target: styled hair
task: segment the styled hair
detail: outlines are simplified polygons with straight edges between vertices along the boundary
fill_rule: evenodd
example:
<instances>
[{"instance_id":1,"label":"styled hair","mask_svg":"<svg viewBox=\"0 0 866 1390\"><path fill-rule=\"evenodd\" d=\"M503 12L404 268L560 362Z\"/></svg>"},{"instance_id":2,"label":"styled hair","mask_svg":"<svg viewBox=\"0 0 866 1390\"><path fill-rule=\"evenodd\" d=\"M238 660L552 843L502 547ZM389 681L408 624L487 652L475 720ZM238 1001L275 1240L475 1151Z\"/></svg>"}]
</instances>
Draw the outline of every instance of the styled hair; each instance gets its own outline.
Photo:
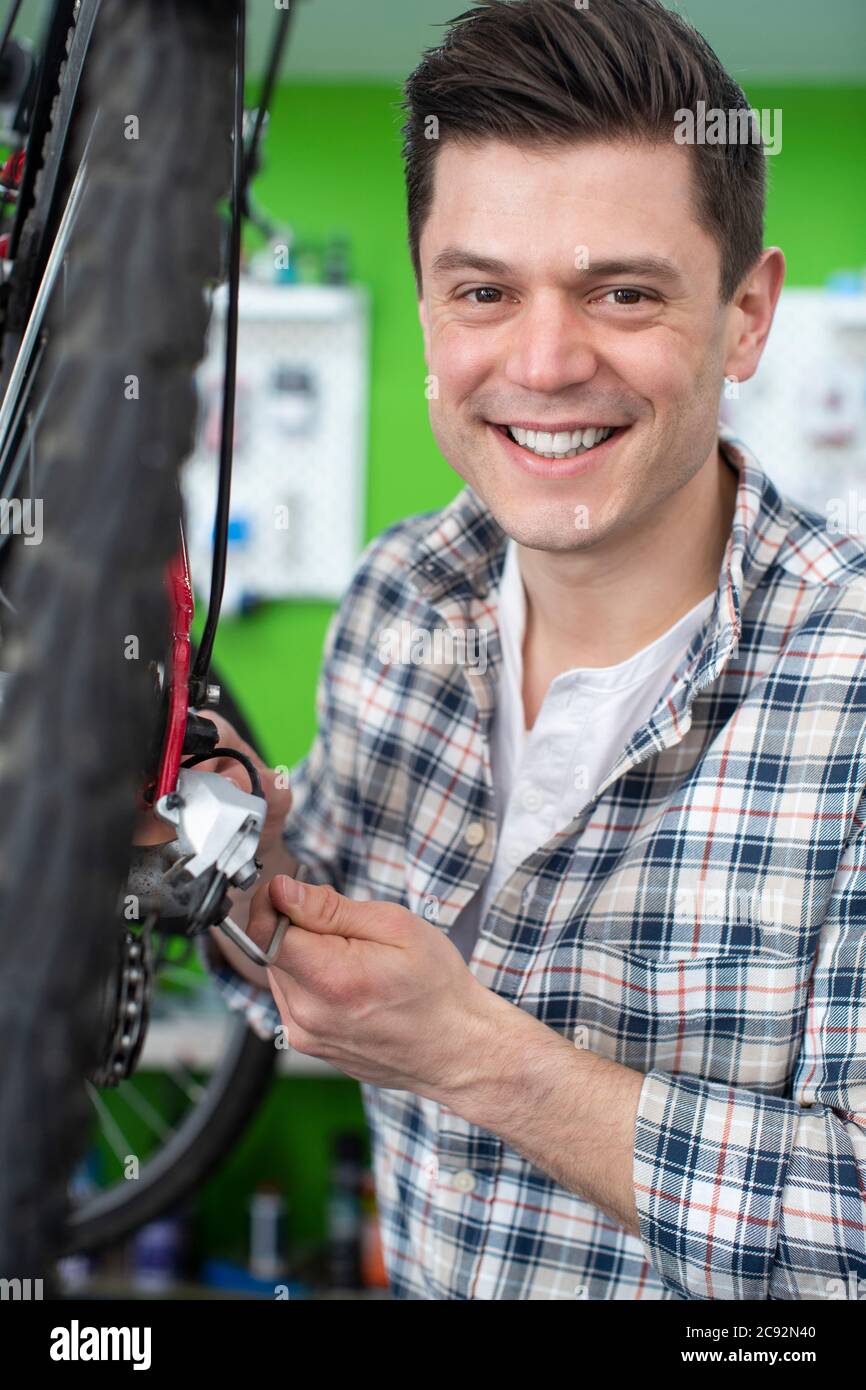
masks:
<instances>
[{"instance_id":1,"label":"styled hair","mask_svg":"<svg viewBox=\"0 0 866 1390\"><path fill-rule=\"evenodd\" d=\"M492 138L536 148L564 146L583 140L630 138L673 144L676 122L704 102L706 111L735 112L741 134L744 120L752 136L722 143L694 143L691 149L696 220L714 239L720 251L720 300L726 304L762 253L766 178L764 149L745 95L701 35L657 0L592 0L582 9L572 0L485 0L450 21L442 45L428 50L405 83L401 108L406 118L402 129L407 195L409 245L419 297L423 288L418 243L432 203L436 157L448 140L476 143Z\"/></svg>"}]
</instances>

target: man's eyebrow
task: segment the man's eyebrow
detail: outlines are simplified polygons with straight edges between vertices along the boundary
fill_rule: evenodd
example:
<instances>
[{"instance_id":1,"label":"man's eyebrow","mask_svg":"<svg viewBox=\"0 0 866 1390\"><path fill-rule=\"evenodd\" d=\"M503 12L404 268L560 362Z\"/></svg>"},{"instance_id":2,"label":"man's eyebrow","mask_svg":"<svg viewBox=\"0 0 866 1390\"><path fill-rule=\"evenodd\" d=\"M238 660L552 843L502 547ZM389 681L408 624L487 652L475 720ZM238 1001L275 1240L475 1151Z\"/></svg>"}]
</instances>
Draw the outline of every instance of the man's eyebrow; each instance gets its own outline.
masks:
<instances>
[{"instance_id":1,"label":"man's eyebrow","mask_svg":"<svg viewBox=\"0 0 866 1390\"><path fill-rule=\"evenodd\" d=\"M635 257L618 257L595 261L589 260L586 272L594 277L624 275L653 278L681 283L683 278L681 272L675 263L664 257L651 255Z\"/></svg>"},{"instance_id":2,"label":"man's eyebrow","mask_svg":"<svg viewBox=\"0 0 866 1390\"><path fill-rule=\"evenodd\" d=\"M486 274L507 276L513 273L512 268L506 263L498 259L487 257L471 250L458 247L449 247L437 255L433 260L431 268L433 275L461 269L473 269Z\"/></svg>"},{"instance_id":3,"label":"man's eyebrow","mask_svg":"<svg viewBox=\"0 0 866 1390\"><path fill-rule=\"evenodd\" d=\"M673 262L664 257L649 255L633 257L614 257L602 260L589 260L587 266L579 268L577 273L595 278L619 275L646 276L678 283L682 282L681 272ZM470 249L458 247L449 247L432 259L431 271L434 276L457 270L474 270L484 274L506 277L514 274L513 268L503 261L483 255Z\"/></svg>"}]
</instances>

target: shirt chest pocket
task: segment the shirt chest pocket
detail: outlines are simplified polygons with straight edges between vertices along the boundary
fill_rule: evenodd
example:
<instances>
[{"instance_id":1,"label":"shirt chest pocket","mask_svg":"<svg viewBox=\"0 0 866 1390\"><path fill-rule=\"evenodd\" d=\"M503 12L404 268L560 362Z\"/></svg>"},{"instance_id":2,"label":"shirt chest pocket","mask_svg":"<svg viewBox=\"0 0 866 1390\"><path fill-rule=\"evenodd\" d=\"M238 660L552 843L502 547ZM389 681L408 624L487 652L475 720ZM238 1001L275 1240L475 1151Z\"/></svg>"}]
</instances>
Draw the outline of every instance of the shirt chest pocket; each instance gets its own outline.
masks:
<instances>
[{"instance_id":1,"label":"shirt chest pocket","mask_svg":"<svg viewBox=\"0 0 866 1390\"><path fill-rule=\"evenodd\" d=\"M791 863L790 856L772 857L757 870L745 861L739 868L718 860L703 863L704 847L688 856L672 831L661 831L642 847L632 845L628 858L596 885L590 895L578 893L567 929L587 940L639 955L649 961L689 961L748 952L777 957L801 956L813 946L806 906L812 900L803 863Z\"/></svg>"},{"instance_id":2,"label":"shirt chest pocket","mask_svg":"<svg viewBox=\"0 0 866 1390\"><path fill-rule=\"evenodd\" d=\"M686 953L686 943L672 942L650 951L623 949L613 943L576 936L564 938L536 958L521 999L521 1005L571 1040L577 1048L585 1048L644 1073L654 1069L785 1094L800 1049L811 970L809 954L774 952L758 945L714 949L705 940Z\"/></svg>"}]
</instances>

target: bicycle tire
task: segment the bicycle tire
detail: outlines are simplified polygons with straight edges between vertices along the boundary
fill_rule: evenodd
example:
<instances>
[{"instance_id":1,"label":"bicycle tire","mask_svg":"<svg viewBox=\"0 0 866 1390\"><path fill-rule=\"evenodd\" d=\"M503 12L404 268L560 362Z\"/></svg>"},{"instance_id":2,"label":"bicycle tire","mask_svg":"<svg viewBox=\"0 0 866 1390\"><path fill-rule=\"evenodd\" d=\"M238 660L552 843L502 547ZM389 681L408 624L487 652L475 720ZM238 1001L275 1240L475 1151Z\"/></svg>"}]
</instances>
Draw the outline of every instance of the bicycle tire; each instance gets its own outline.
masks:
<instances>
[{"instance_id":1,"label":"bicycle tire","mask_svg":"<svg viewBox=\"0 0 866 1390\"><path fill-rule=\"evenodd\" d=\"M126 640L134 633L142 654L163 652L169 628L163 573L177 543L178 467L191 449L195 420L194 370L203 353L207 320L204 289L218 274L220 245L217 203L230 187L235 4L223 0L103 0L85 73L77 140L79 161L90 133L87 189L78 218L62 328L49 349L59 366L39 454L47 507L42 544L15 555L10 588L16 614L3 657L10 674L0 733L0 1056L0 1275L41 1278L50 1298L58 1292L54 1267L67 1224L68 1182L86 1139L88 1112L83 1079L97 1060L99 1003L110 970L145 750L155 727L154 691L144 662L124 658ZM48 792L54 786L71 809L59 815ZM138 381L139 396L123 398L124 382ZM130 113L137 117L137 136L130 137Z\"/></svg>"},{"instance_id":2,"label":"bicycle tire","mask_svg":"<svg viewBox=\"0 0 866 1390\"><path fill-rule=\"evenodd\" d=\"M66 1253L90 1253L116 1243L147 1222L172 1209L218 1169L244 1131L272 1084L277 1055L273 1040L260 1038L241 1016L233 1025L225 1054L209 1080L205 1099L185 1116L173 1138L142 1165L139 1178L133 1183L123 1181L108 1190L83 1197L72 1211L65 1241ZM260 752L256 737L221 674L212 667L211 678L220 688L219 709L246 742Z\"/></svg>"}]
</instances>

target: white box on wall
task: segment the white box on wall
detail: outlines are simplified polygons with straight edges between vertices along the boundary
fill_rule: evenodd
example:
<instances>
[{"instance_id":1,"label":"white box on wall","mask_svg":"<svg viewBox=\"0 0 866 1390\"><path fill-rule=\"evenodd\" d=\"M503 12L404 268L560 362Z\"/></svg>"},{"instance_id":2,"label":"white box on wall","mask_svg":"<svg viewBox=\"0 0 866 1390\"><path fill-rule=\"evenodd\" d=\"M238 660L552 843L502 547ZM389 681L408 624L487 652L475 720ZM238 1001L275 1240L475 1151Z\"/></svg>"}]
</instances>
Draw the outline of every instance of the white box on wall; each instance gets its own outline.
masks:
<instances>
[{"instance_id":1,"label":"white box on wall","mask_svg":"<svg viewBox=\"0 0 866 1390\"><path fill-rule=\"evenodd\" d=\"M866 295L819 289L792 288L782 290L773 325L758 369L752 380L734 386L735 398L723 392L720 414L755 454L780 491L825 516L835 517L841 503L850 523L839 528L866 536L866 515L859 519L847 500L852 491L860 494L866 507L866 305Z\"/></svg>"},{"instance_id":2,"label":"white box on wall","mask_svg":"<svg viewBox=\"0 0 866 1390\"><path fill-rule=\"evenodd\" d=\"M228 561L223 611L230 615L257 598L339 599L350 580L363 544L369 381L369 299L360 286L268 285L242 279L239 298L238 364ZM208 598L217 485L227 295L223 286L215 295L207 355L198 374L201 404L195 451L181 471L190 564L196 595Z\"/></svg>"}]
</instances>

